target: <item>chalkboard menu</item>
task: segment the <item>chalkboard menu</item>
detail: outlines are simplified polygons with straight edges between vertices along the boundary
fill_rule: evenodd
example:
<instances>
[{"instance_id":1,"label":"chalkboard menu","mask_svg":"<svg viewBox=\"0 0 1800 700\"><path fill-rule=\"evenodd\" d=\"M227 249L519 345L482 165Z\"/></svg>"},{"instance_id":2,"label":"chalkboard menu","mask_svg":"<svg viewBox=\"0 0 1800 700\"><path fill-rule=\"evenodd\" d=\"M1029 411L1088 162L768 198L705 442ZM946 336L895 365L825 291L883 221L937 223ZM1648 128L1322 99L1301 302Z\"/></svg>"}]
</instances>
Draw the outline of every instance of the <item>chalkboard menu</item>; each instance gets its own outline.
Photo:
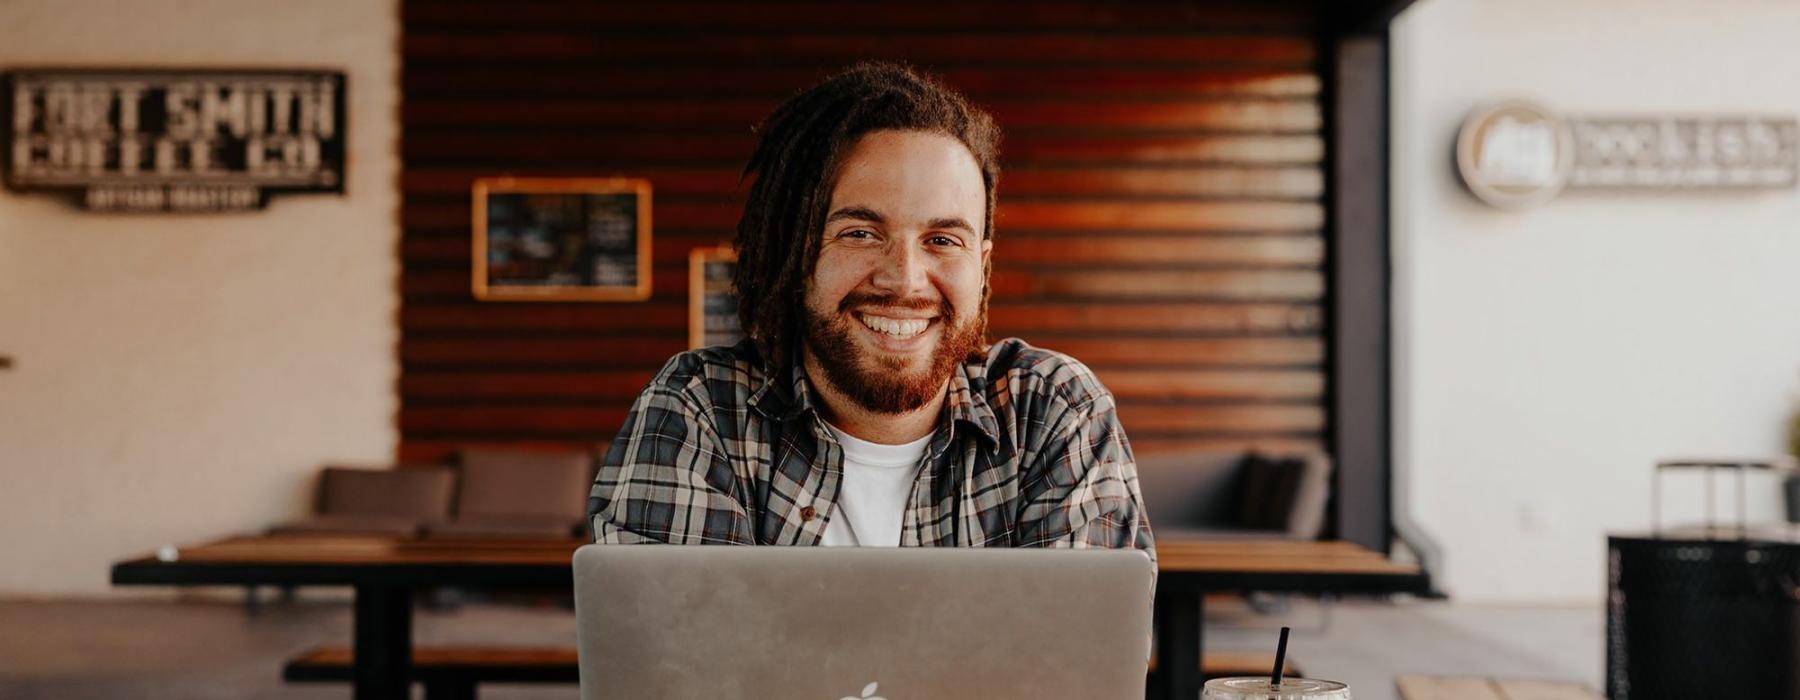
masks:
<instances>
[{"instance_id":1,"label":"chalkboard menu","mask_svg":"<svg viewBox=\"0 0 1800 700\"><path fill-rule=\"evenodd\" d=\"M89 210L134 212L209 212L261 208L271 192L344 192L345 138L345 76L341 71L267 70L65 68L20 70L0 74L0 112L6 125L5 184L11 190L71 193Z\"/></svg>"},{"instance_id":2,"label":"chalkboard menu","mask_svg":"<svg viewBox=\"0 0 1800 700\"><path fill-rule=\"evenodd\" d=\"M695 348L719 345L733 345L743 338L738 316L737 299L732 287L736 258L735 251L729 247L694 249L690 255L690 346Z\"/></svg>"},{"instance_id":3,"label":"chalkboard menu","mask_svg":"<svg viewBox=\"0 0 1800 700\"><path fill-rule=\"evenodd\" d=\"M477 299L503 301L630 301L647 299L650 294L650 183L641 179L485 178L474 183L472 276L473 292Z\"/></svg>"}]
</instances>

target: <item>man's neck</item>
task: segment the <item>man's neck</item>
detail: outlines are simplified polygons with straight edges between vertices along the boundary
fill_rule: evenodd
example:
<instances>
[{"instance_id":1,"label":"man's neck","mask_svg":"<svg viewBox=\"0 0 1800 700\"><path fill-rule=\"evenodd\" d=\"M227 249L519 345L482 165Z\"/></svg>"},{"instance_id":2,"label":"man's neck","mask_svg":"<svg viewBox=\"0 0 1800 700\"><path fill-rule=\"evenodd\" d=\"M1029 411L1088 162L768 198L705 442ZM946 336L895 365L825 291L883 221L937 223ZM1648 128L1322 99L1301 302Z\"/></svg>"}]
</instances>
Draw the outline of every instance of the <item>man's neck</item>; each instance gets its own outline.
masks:
<instances>
[{"instance_id":1,"label":"man's neck","mask_svg":"<svg viewBox=\"0 0 1800 700\"><path fill-rule=\"evenodd\" d=\"M895 445L908 443L929 435L934 428L946 400L948 383L937 393L935 398L917 409L901 413L881 413L870 411L854 401L832 384L813 358L808 353L803 359L808 381L820 410L828 421L840 430L856 438L873 443Z\"/></svg>"}]
</instances>

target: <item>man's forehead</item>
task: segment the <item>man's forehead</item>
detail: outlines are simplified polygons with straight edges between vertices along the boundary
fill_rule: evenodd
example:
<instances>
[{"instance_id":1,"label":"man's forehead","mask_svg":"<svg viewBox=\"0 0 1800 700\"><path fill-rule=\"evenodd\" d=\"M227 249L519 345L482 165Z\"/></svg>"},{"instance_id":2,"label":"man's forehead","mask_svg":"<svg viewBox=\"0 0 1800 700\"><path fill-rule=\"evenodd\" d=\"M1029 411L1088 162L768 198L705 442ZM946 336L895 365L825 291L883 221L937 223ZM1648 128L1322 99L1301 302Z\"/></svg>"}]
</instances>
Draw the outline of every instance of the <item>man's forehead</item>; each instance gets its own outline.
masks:
<instances>
[{"instance_id":1,"label":"man's forehead","mask_svg":"<svg viewBox=\"0 0 1800 700\"><path fill-rule=\"evenodd\" d=\"M961 228L974 232L986 209L987 193L980 167L966 145L952 136L935 132L886 130L870 132L859 139L836 173L827 219L828 223L848 218L894 226L921 226L938 229Z\"/></svg>"}]
</instances>

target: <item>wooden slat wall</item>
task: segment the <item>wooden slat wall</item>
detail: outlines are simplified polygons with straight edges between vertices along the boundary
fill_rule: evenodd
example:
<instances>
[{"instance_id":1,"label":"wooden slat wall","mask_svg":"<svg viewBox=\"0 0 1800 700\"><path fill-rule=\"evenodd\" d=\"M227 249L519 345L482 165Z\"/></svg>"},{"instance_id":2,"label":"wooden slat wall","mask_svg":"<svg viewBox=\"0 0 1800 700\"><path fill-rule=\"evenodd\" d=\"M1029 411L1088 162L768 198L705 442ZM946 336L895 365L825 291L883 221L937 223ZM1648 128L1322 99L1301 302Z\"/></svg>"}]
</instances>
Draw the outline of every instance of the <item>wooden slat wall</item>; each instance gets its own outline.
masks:
<instances>
[{"instance_id":1,"label":"wooden slat wall","mask_svg":"<svg viewBox=\"0 0 1800 700\"><path fill-rule=\"evenodd\" d=\"M587 448L611 439L640 387L669 356L685 348L687 251L730 239L741 203L736 176L753 145L752 126L788 94L859 58L900 58L939 73L995 113L1005 132L991 323L996 337L1014 335L1086 360L1119 398L1123 423L1139 453L1198 447L1319 448L1324 427L1321 119L1311 3L1081 2L518 2L409 0L404 3L401 459L433 459L470 444ZM469 294L469 187L476 176L501 175L647 176L655 186L654 292L644 303L476 303Z\"/></svg>"}]
</instances>

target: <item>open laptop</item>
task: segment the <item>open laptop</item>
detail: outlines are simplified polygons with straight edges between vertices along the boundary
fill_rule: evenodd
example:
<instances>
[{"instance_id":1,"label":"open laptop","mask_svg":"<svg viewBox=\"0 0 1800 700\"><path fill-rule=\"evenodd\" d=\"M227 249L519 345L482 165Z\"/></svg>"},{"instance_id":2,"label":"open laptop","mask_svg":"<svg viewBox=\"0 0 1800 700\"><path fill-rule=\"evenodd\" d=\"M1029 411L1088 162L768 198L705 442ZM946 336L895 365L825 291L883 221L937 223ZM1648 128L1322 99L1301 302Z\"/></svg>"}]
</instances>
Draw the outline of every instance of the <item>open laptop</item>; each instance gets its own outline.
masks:
<instances>
[{"instance_id":1,"label":"open laptop","mask_svg":"<svg viewBox=\"0 0 1800 700\"><path fill-rule=\"evenodd\" d=\"M920 700L928 698L1120 698L1143 697L1150 635L1152 564L1141 550L1115 550L587 545L575 552L574 566L582 698L766 698L820 700Z\"/></svg>"}]
</instances>

